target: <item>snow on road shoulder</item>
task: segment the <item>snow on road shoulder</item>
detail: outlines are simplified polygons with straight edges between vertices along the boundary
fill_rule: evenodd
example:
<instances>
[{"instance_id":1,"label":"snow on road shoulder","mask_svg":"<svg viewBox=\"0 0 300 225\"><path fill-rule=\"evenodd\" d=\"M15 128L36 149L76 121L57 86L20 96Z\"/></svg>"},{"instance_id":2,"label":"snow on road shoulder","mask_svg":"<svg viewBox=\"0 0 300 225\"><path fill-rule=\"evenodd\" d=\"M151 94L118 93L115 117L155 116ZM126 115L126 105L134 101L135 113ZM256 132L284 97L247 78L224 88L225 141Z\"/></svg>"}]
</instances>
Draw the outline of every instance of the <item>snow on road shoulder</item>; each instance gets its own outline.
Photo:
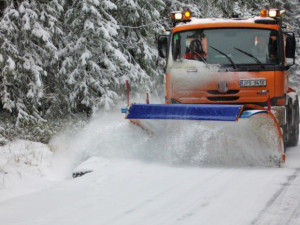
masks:
<instances>
[{"instance_id":1,"label":"snow on road shoulder","mask_svg":"<svg viewBox=\"0 0 300 225\"><path fill-rule=\"evenodd\" d=\"M5 199L35 191L44 188L43 178L47 177L50 170L52 154L47 145L41 143L33 142L22 140L17 140L0 147L0 201Z\"/></svg>"}]
</instances>

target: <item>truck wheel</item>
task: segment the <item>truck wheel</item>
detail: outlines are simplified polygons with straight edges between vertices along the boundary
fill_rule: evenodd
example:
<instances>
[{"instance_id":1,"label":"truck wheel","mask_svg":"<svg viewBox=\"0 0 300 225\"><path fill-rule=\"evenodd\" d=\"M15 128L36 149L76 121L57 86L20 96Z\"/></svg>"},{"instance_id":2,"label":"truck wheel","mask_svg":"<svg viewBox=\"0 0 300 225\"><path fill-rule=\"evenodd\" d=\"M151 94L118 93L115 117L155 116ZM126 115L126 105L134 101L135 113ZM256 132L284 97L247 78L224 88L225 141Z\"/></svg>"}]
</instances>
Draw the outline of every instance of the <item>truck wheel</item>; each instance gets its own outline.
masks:
<instances>
[{"instance_id":1,"label":"truck wheel","mask_svg":"<svg viewBox=\"0 0 300 225\"><path fill-rule=\"evenodd\" d=\"M289 101L289 103L287 107L287 127L288 139L286 145L289 146L297 146L299 139L299 107L298 96L296 96L296 100L293 102L294 101Z\"/></svg>"}]
</instances>

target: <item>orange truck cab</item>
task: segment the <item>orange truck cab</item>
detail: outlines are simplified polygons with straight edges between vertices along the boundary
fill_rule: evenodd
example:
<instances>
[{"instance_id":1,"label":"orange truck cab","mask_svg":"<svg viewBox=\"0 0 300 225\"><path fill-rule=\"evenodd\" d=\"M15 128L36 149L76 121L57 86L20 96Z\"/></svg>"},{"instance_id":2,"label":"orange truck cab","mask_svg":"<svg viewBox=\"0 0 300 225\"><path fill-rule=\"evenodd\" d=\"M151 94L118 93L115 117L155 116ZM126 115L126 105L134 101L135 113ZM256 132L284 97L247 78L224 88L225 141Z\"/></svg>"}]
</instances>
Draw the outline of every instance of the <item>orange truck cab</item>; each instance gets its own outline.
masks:
<instances>
[{"instance_id":1,"label":"orange truck cab","mask_svg":"<svg viewBox=\"0 0 300 225\"><path fill-rule=\"evenodd\" d=\"M172 12L173 25L172 29L159 36L158 43L159 56L166 59L166 104L234 104L245 105L249 104L269 108L276 117L283 132L285 146L297 146L299 133L299 112L298 97L295 91L289 85L289 69L295 62L295 47L296 43L294 33L289 31L282 24L282 11L275 9L261 10L261 15L253 18L245 19L237 19L192 18L190 12Z\"/></svg>"}]
</instances>

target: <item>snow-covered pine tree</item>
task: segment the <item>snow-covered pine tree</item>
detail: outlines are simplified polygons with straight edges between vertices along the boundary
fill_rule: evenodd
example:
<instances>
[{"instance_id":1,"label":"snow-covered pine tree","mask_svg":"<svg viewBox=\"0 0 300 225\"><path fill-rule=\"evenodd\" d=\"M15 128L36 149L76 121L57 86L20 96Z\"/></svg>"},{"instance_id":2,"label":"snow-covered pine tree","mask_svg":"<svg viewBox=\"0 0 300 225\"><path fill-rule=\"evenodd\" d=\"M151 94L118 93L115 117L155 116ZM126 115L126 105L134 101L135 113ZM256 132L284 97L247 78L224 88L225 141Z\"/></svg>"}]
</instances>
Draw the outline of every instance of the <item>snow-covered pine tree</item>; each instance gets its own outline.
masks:
<instances>
[{"instance_id":1,"label":"snow-covered pine tree","mask_svg":"<svg viewBox=\"0 0 300 225\"><path fill-rule=\"evenodd\" d=\"M162 33L163 29L161 22L162 18L160 12L166 7L162 0L147 1L141 0L131 0L117 1L115 0L118 10L116 17L119 23L120 31L117 39L120 47L130 62L135 68L135 70L131 70L131 86L134 91L140 89L141 93L154 92L153 94L157 94L156 91L159 90L159 86L163 83L163 79L162 72L157 67L157 34Z\"/></svg>"},{"instance_id":2,"label":"snow-covered pine tree","mask_svg":"<svg viewBox=\"0 0 300 225\"><path fill-rule=\"evenodd\" d=\"M47 75L47 72L42 68L41 54L44 54L48 52L43 49L40 43L45 42L51 52L55 50L49 42L49 34L43 29L38 21L38 13L35 11L36 5L27 1L23 1L16 9L12 3L11 3L9 8L7 9L3 19L1 21L2 33L1 37L2 41L1 50L1 62L3 66L1 70L2 82L1 96L3 107L9 111L17 114L17 124L22 120L30 120L41 119L37 108L41 103L41 99L43 96L43 86L42 77ZM31 114L29 111L35 112Z\"/></svg>"},{"instance_id":3,"label":"snow-covered pine tree","mask_svg":"<svg viewBox=\"0 0 300 225\"><path fill-rule=\"evenodd\" d=\"M61 96L61 92L64 92L64 88L62 80L58 72L60 67L61 61L58 54L60 49L62 49L64 45L64 40L67 32L64 28L64 15L65 11L64 9L66 0L52 0L47 2L46 0L47 4L40 4L40 11L39 9L41 23L42 23L44 28L48 31L51 36L52 42L56 49L50 57L45 58L44 68L46 69L47 73L43 80L45 93L44 98L42 111L46 119L64 115L63 111L64 107L61 103L62 102Z\"/></svg>"},{"instance_id":4,"label":"snow-covered pine tree","mask_svg":"<svg viewBox=\"0 0 300 225\"><path fill-rule=\"evenodd\" d=\"M258 17L262 5L267 4L267 0L238 0L234 1L230 0L213 0L213 7L211 8L214 13L215 9L213 8L217 8L220 9L222 13L221 12L222 17L229 18L235 16L239 16L237 17L244 18L251 17L257 15Z\"/></svg>"},{"instance_id":5,"label":"snow-covered pine tree","mask_svg":"<svg viewBox=\"0 0 300 225\"><path fill-rule=\"evenodd\" d=\"M68 93L67 103L69 112L83 112L91 113L96 111L101 107L109 109L121 95L121 93L125 93L125 80L132 80L135 85L147 78L138 64L134 62L118 42L120 38L120 34L118 22L112 15L116 14L117 5L110 1L106 0L102 1L96 0L79 0L73 2L71 8L67 11L65 24L70 32L66 41L66 45L59 54L64 58L59 72L65 89Z\"/></svg>"},{"instance_id":6,"label":"snow-covered pine tree","mask_svg":"<svg viewBox=\"0 0 300 225\"><path fill-rule=\"evenodd\" d=\"M52 32L56 23L56 18L52 16L61 7L55 8L45 8L46 5L34 0L28 1L29 0L19 1L7 0L7 7L4 12L0 25L1 29L0 38L0 77L1 83L0 87L1 107L1 111L5 110L9 112L13 115L15 123L17 129L22 127L28 129L35 128L41 122L45 122L43 112L45 108L44 102L46 95L45 82L52 65L57 58L56 53L57 49L52 40ZM51 3L55 4L56 0Z\"/></svg>"},{"instance_id":7,"label":"snow-covered pine tree","mask_svg":"<svg viewBox=\"0 0 300 225\"><path fill-rule=\"evenodd\" d=\"M300 84L300 47L299 49L300 41L300 4L299 0L286 0L281 4L283 4L285 11L286 9L286 14L284 18L285 25L286 24L292 29L290 30L295 32L296 40L296 47L297 45L296 52L296 61L295 66L291 67L290 72L291 72L290 81L291 81L294 88L298 89Z\"/></svg>"}]
</instances>

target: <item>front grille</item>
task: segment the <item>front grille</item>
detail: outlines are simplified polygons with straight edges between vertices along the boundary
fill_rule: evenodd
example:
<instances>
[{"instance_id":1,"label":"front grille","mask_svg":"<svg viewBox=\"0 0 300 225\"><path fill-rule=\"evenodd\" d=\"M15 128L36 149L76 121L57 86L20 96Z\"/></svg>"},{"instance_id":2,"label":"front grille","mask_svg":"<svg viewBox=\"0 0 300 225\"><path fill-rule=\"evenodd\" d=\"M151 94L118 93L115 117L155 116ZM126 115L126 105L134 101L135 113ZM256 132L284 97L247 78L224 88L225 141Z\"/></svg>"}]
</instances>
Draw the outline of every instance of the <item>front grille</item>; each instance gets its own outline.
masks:
<instances>
[{"instance_id":1,"label":"front grille","mask_svg":"<svg viewBox=\"0 0 300 225\"><path fill-rule=\"evenodd\" d=\"M223 94L221 95L232 94L230 95L235 94L239 93L239 90L230 90L225 93L221 93L217 90L208 90L207 93L213 95L218 95Z\"/></svg>"},{"instance_id":2,"label":"front grille","mask_svg":"<svg viewBox=\"0 0 300 225\"><path fill-rule=\"evenodd\" d=\"M236 101L240 98L238 96L234 96L222 97L218 96L220 97L208 97L208 100L213 101Z\"/></svg>"},{"instance_id":3,"label":"front grille","mask_svg":"<svg viewBox=\"0 0 300 225\"><path fill-rule=\"evenodd\" d=\"M171 100L171 104L180 104L182 103L172 98L169 100Z\"/></svg>"}]
</instances>

